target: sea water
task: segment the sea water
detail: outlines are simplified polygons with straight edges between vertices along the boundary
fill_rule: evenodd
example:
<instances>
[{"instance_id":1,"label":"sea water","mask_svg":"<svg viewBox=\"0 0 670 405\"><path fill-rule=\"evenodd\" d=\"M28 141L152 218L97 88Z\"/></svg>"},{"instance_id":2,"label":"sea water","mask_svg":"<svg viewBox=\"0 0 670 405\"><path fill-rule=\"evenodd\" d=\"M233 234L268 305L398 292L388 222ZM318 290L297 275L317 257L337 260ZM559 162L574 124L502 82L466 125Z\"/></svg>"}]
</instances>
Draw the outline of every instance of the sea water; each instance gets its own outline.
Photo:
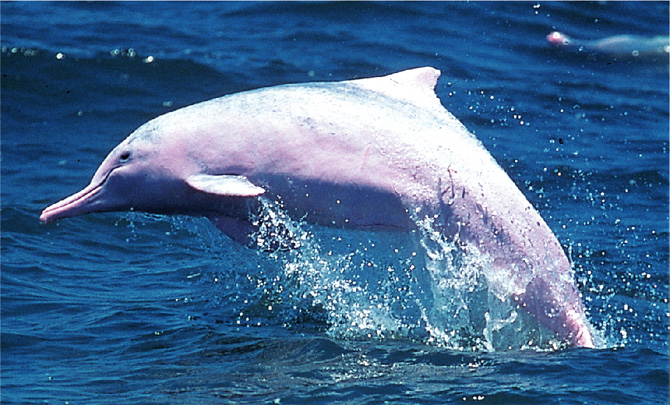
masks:
<instances>
[{"instance_id":1,"label":"sea water","mask_svg":"<svg viewBox=\"0 0 670 405\"><path fill-rule=\"evenodd\" d=\"M1 3L2 284L1 389L2 403L333 403L432 403L482 401L505 403L668 403L668 364L668 58L614 58L599 54L565 52L548 46L544 36L556 29L576 38L595 39L619 34L668 35L667 2L529 3L185 3ZM464 255L426 225L412 235L350 231L314 226L285 216L281 209L270 205L260 220L267 228L254 249L230 241L203 218L153 216L136 213L95 214L42 225L37 221L42 208L84 187L105 155L139 125L154 117L193 103L243 90L279 84L372 77L427 64L443 71L436 90L443 104L481 140L555 232L574 266L575 278L599 343L597 350L566 348L488 290L477 254ZM286 231L300 244L296 249L275 249Z\"/></svg>"}]
</instances>

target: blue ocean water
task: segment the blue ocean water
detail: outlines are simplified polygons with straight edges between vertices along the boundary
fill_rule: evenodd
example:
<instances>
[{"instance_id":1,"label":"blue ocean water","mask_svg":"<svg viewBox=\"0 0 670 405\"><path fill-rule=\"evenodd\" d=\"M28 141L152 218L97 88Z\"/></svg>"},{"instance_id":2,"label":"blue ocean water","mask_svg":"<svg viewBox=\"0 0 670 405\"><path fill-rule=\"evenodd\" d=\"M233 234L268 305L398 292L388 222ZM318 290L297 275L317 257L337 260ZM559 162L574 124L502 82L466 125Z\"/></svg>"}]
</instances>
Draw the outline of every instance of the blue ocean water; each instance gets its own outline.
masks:
<instances>
[{"instance_id":1,"label":"blue ocean water","mask_svg":"<svg viewBox=\"0 0 670 405\"><path fill-rule=\"evenodd\" d=\"M182 2L157 3L1 2L1 108L1 233L1 399L3 403L332 403L435 403L473 401L504 403L667 403L669 382L668 83L668 58L621 58L549 48L544 37L555 29L586 40L622 34L668 35L668 2L528 3L252 3ZM394 236L332 229L307 229L321 236L302 251L269 253L242 247L219 233L204 218L175 218L123 213L95 214L41 226L37 218L44 207L84 187L106 154L139 125L156 116L199 101L239 91L277 84L370 77L428 64L443 71L436 90L444 106L477 135L550 225L573 261L578 285L599 339L598 349L520 348L511 336L490 347L476 340L479 331L429 330L413 322L413 274L403 270L412 250ZM448 331L473 336L473 341L448 341ZM436 299L433 307L420 309L436 311L449 302Z\"/></svg>"}]
</instances>

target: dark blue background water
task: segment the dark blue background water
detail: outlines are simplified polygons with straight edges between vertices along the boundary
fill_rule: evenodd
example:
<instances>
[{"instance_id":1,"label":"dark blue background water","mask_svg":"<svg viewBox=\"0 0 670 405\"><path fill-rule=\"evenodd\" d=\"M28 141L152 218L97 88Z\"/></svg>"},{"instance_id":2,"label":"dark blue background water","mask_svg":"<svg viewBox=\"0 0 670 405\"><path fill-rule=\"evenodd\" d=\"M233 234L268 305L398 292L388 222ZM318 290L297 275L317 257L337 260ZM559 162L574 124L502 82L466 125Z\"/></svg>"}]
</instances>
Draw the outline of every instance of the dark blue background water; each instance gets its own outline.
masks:
<instances>
[{"instance_id":1,"label":"dark blue background water","mask_svg":"<svg viewBox=\"0 0 670 405\"><path fill-rule=\"evenodd\" d=\"M2 3L2 224L2 403L279 402L431 403L478 401L505 403L668 403L668 61L563 52L546 46L545 37L553 29L587 39L623 34L668 35L668 3L269 3ZM295 263L236 245L200 218L168 218L114 213L91 215L41 226L37 218L44 207L84 187L107 152L144 121L191 103L242 90L283 83L368 77L428 64L444 72L436 90L444 105L478 136L548 222L570 254L590 318L603 342L598 349L518 350L449 349L425 336L383 334L383 322L369 315L353 328L342 326L357 309L329 304L322 290L290 282L292 273L307 281L312 262ZM374 298L340 288L338 299L355 306L374 305ZM366 235L325 229L351 242L356 256L366 249Z\"/></svg>"}]
</instances>

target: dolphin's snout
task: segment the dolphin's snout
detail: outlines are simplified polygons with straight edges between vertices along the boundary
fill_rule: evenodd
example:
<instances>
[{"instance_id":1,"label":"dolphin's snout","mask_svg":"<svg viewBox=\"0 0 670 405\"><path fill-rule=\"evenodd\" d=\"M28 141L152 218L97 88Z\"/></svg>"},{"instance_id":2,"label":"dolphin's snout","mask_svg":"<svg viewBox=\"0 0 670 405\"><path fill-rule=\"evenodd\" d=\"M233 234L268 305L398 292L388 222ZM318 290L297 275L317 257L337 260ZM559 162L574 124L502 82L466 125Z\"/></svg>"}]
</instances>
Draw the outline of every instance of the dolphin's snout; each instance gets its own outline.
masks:
<instances>
[{"instance_id":1,"label":"dolphin's snout","mask_svg":"<svg viewBox=\"0 0 670 405\"><path fill-rule=\"evenodd\" d=\"M62 218L72 217L98 211L92 205L101 188L101 184L91 184L82 190L44 209L39 218L42 223L47 223L55 221Z\"/></svg>"}]
</instances>

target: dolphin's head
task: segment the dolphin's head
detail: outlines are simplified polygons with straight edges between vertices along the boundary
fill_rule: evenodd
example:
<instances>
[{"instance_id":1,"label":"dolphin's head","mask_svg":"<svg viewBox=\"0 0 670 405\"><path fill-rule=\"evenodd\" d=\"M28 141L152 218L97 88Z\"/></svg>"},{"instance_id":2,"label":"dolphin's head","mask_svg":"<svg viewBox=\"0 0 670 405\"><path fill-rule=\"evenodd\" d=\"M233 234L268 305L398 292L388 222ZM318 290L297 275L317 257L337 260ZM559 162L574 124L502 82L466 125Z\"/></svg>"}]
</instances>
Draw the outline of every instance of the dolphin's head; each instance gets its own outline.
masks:
<instances>
[{"instance_id":1,"label":"dolphin's head","mask_svg":"<svg viewBox=\"0 0 670 405\"><path fill-rule=\"evenodd\" d=\"M176 174L171 169L175 165L167 166L160 164L160 152L149 138L138 133L142 127L110 152L95 173L89 185L79 192L48 207L41 213L40 220L44 222L96 212L136 210L154 212L160 207L166 208L164 194L178 191L175 187L178 183Z\"/></svg>"},{"instance_id":2,"label":"dolphin's head","mask_svg":"<svg viewBox=\"0 0 670 405\"><path fill-rule=\"evenodd\" d=\"M132 210L160 214L207 214L229 209L243 198L261 195L265 190L253 184L234 167L226 164L215 165L212 160L217 158L217 154L208 153L207 141L203 140L202 131L193 126L175 125L175 118L168 114L140 127L110 152L95 173L89 185L79 192L48 207L41 213L40 220L46 223L59 219L97 212L122 211Z\"/></svg>"},{"instance_id":3,"label":"dolphin's head","mask_svg":"<svg viewBox=\"0 0 670 405\"><path fill-rule=\"evenodd\" d=\"M571 45L570 44L572 40L569 36L557 31L555 31L549 34L548 34L546 38L549 44L553 46L560 47Z\"/></svg>"}]
</instances>

